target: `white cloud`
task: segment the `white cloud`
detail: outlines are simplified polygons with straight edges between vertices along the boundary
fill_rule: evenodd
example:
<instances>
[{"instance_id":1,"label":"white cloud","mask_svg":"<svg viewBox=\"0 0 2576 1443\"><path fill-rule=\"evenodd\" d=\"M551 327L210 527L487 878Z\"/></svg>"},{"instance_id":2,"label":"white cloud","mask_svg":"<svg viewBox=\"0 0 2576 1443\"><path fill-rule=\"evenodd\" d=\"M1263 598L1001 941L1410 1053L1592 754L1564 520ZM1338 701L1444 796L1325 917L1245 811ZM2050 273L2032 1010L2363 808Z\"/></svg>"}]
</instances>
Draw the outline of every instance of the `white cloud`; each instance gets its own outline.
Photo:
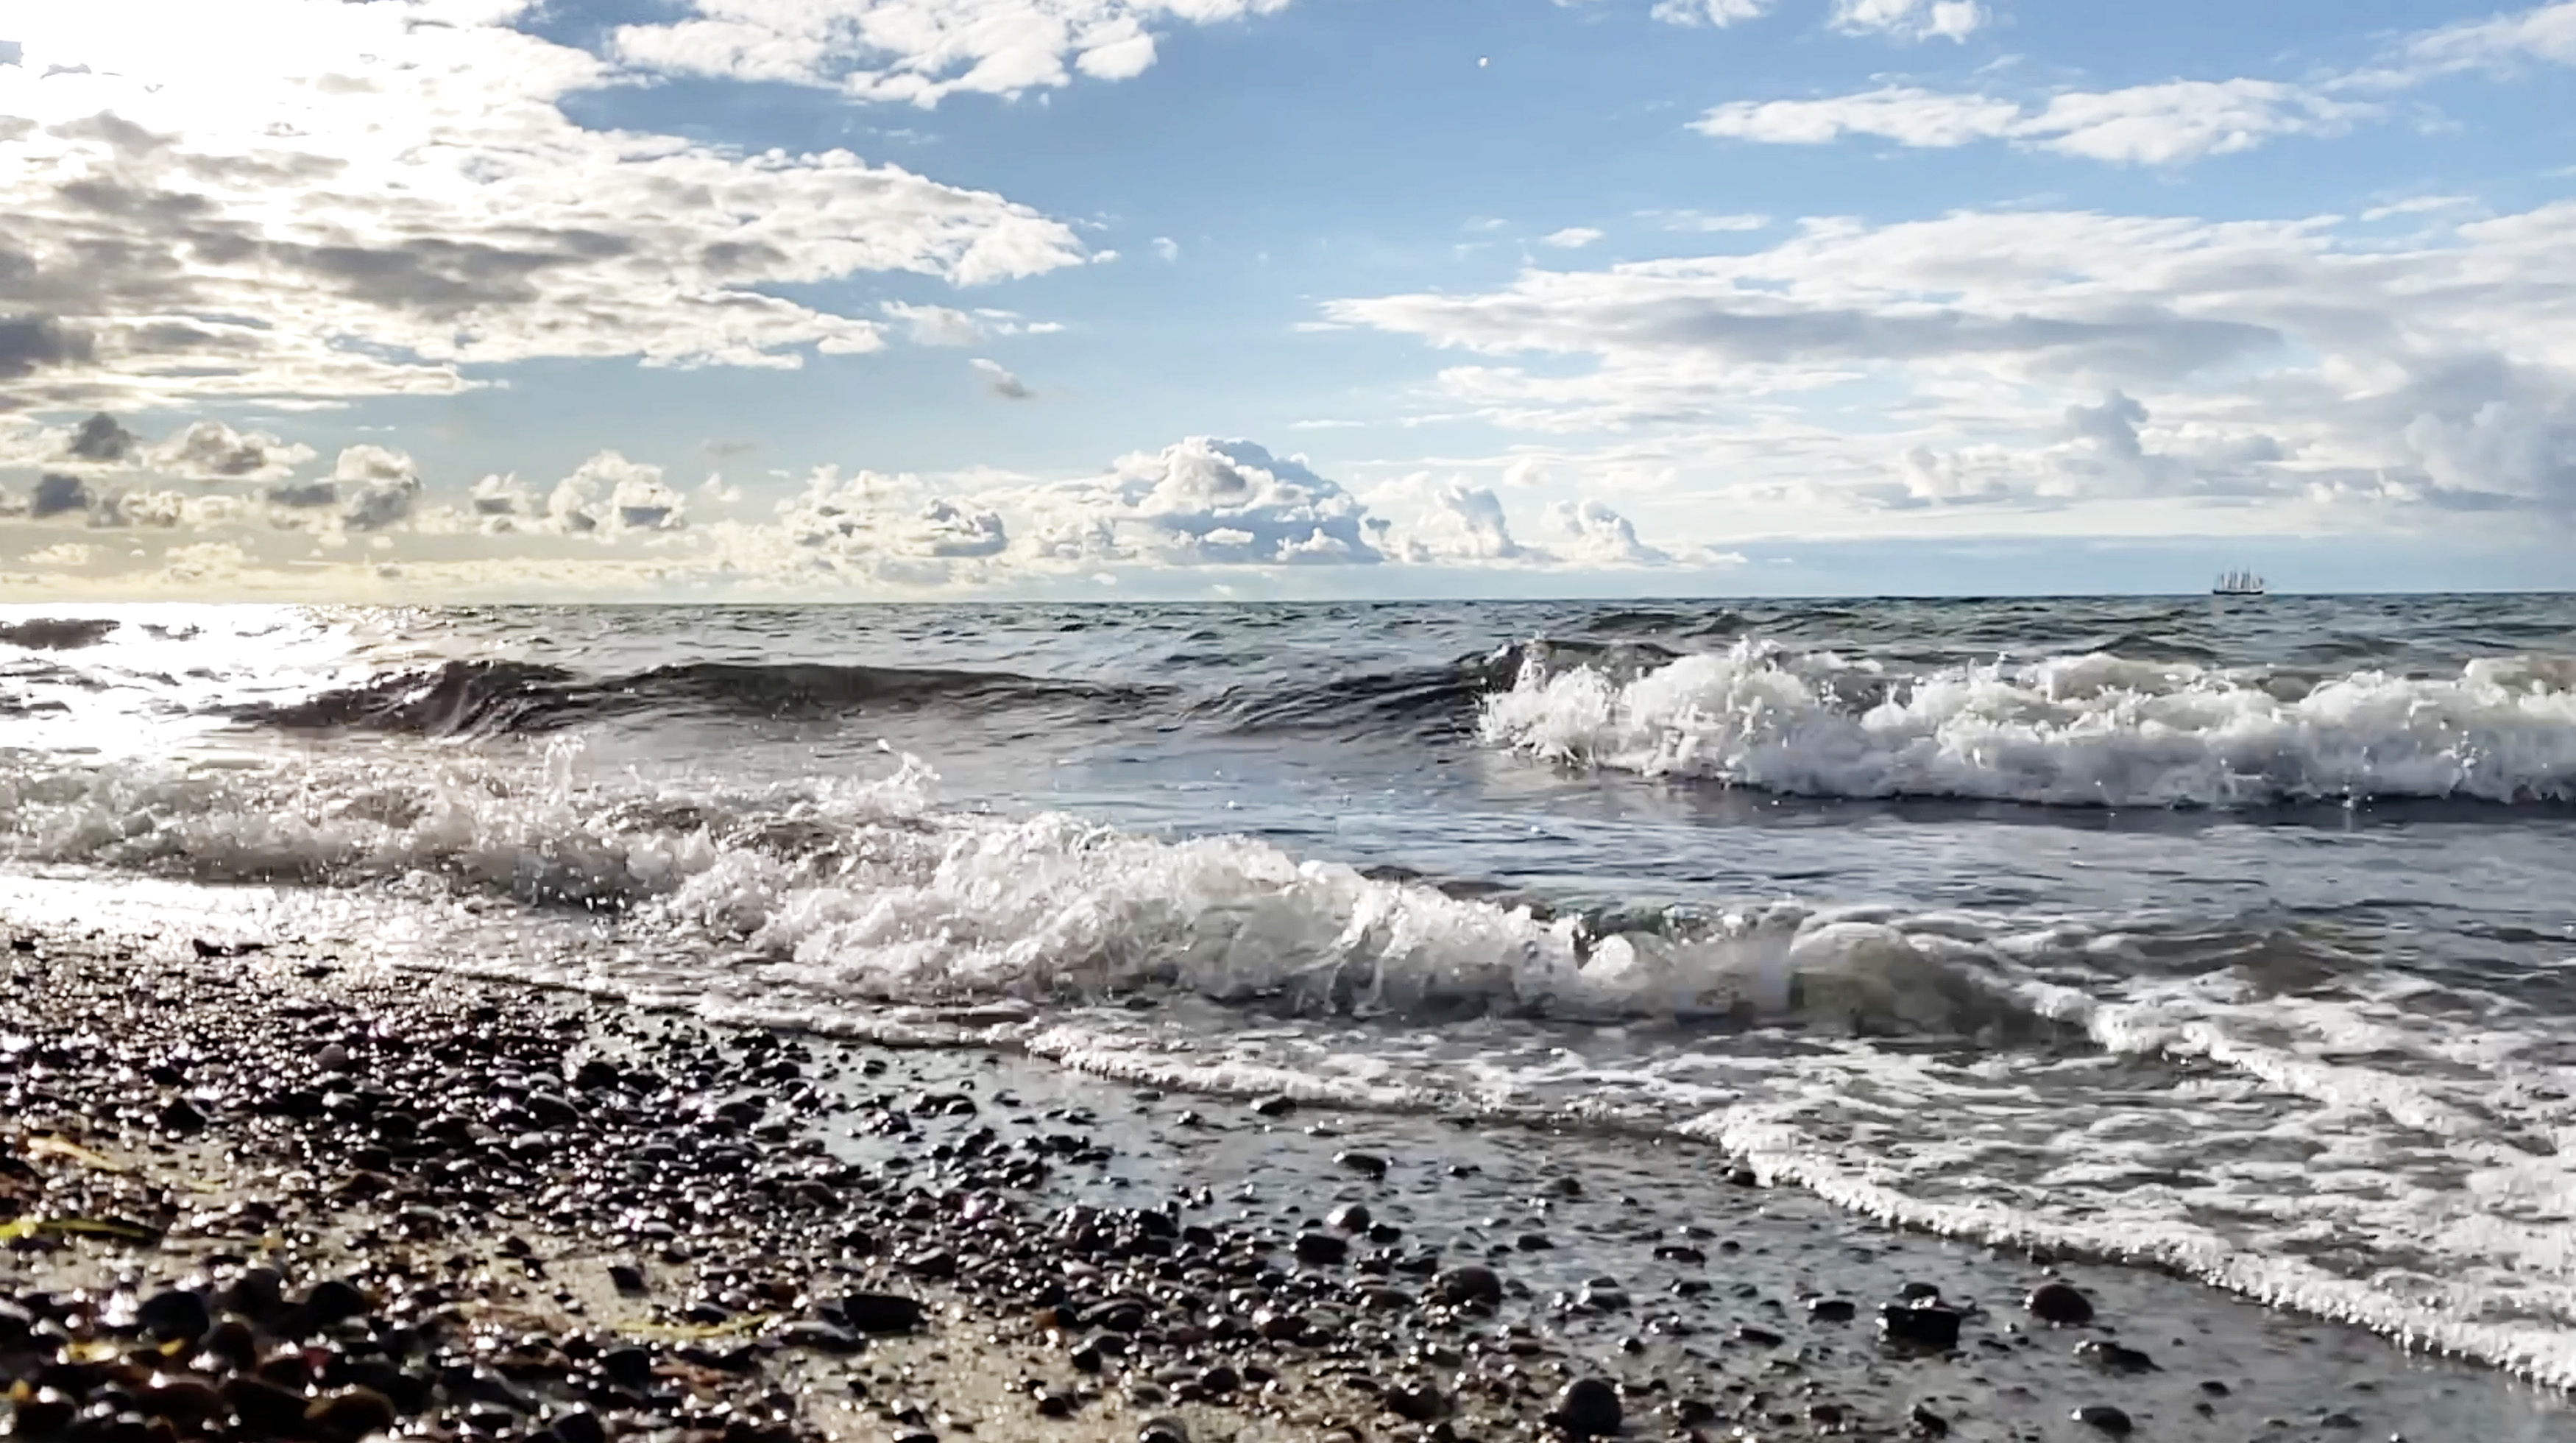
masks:
<instances>
[{"instance_id":1,"label":"white cloud","mask_svg":"<svg viewBox=\"0 0 2576 1443\"><path fill-rule=\"evenodd\" d=\"M662 467L631 461L615 450L602 450L587 459L553 489L546 500L543 521L560 533L607 539L633 533L670 532L686 526L686 499L664 483ZM477 505L501 499L507 489L477 494Z\"/></svg>"},{"instance_id":2,"label":"white cloud","mask_svg":"<svg viewBox=\"0 0 2576 1443\"><path fill-rule=\"evenodd\" d=\"M2413 69L2438 73L2507 66L2528 59L2576 66L2576 0L2558 3L2439 28L2414 37L2405 48L2405 60Z\"/></svg>"},{"instance_id":3,"label":"white cloud","mask_svg":"<svg viewBox=\"0 0 2576 1443\"><path fill-rule=\"evenodd\" d=\"M966 347L996 336L1056 333L1062 327L1054 323L1029 323L1014 312L994 309L963 310L942 306L887 302L880 308L887 317L904 325L914 344L938 347Z\"/></svg>"},{"instance_id":4,"label":"white cloud","mask_svg":"<svg viewBox=\"0 0 2576 1443\"><path fill-rule=\"evenodd\" d=\"M1834 0L1833 25L1848 32L1887 34L1910 38L1941 38L1962 41L1990 18L1977 0Z\"/></svg>"},{"instance_id":5,"label":"white cloud","mask_svg":"<svg viewBox=\"0 0 2576 1443\"><path fill-rule=\"evenodd\" d=\"M1742 21L1761 18L1770 11L1775 0L1657 0L1651 12L1654 19L1669 23L1686 25L1701 24L1723 27Z\"/></svg>"},{"instance_id":6,"label":"white cloud","mask_svg":"<svg viewBox=\"0 0 2576 1443\"><path fill-rule=\"evenodd\" d=\"M1032 399L1035 394L1019 377L995 361L977 357L969 362L970 368L982 379L992 394L1003 399L1016 401Z\"/></svg>"},{"instance_id":7,"label":"white cloud","mask_svg":"<svg viewBox=\"0 0 2576 1443\"><path fill-rule=\"evenodd\" d=\"M1965 214L1877 227L1825 220L1762 252L1614 265L1598 271L1528 270L1507 287L1481 294L1415 294L1333 302L1326 315L1495 359L1442 371L1440 388L1496 422L1521 429L1664 434L1676 473L1710 485L1887 504L2089 500L2150 496L2403 500L2461 510L2517 508L2576 515L2576 203L2452 225L2400 246L2333 220L2225 223L2065 212ZM1519 357L1585 358L1588 367L1515 365Z\"/></svg>"},{"instance_id":8,"label":"white cloud","mask_svg":"<svg viewBox=\"0 0 2576 1443\"><path fill-rule=\"evenodd\" d=\"M1068 85L1073 71L1104 82L1129 79L1148 69L1156 59L1155 30L1177 24L1212 24L1278 12L1289 0L683 0L688 19L618 28L612 44L628 64L660 71L834 87L856 99L934 105L954 93L1011 96Z\"/></svg>"},{"instance_id":9,"label":"white cloud","mask_svg":"<svg viewBox=\"0 0 2576 1443\"><path fill-rule=\"evenodd\" d=\"M0 206L9 214L1 288L0 403L55 409L217 396L308 406L361 395L450 393L471 384L465 368L542 357L635 357L651 365L795 366L807 352L860 352L882 345L879 323L784 298L775 288L883 271L916 272L963 285L1042 272L1083 259L1069 228L993 195L946 186L845 153L737 155L673 136L581 129L559 108L566 95L617 81L606 62L516 29L531 0L246 0L218 7L95 1L28 8L10 22L24 61L0 68Z\"/></svg>"},{"instance_id":10,"label":"white cloud","mask_svg":"<svg viewBox=\"0 0 2576 1443\"><path fill-rule=\"evenodd\" d=\"M2221 82L2179 81L2104 92L2066 92L2032 109L2008 99L1895 87L1818 100L1726 103L1711 110L1692 127L1708 136L1780 144L1823 144L1849 136L1876 136L1911 147L1950 148L1985 141L2009 141L2056 153L2115 163L2169 164L2244 150L2280 135L2338 135L2376 108L2277 82L2241 79Z\"/></svg>"},{"instance_id":11,"label":"white cloud","mask_svg":"<svg viewBox=\"0 0 2576 1443\"><path fill-rule=\"evenodd\" d=\"M147 464L165 474L201 481L269 481L281 479L316 455L310 446L287 442L274 435L257 431L237 431L217 419L195 421L144 453Z\"/></svg>"},{"instance_id":12,"label":"white cloud","mask_svg":"<svg viewBox=\"0 0 2576 1443\"><path fill-rule=\"evenodd\" d=\"M1766 229L1773 223L1771 216L1760 214L1705 213L1693 210L1646 210L1637 213L1639 218L1649 221L1668 231L1696 233L1742 233Z\"/></svg>"},{"instance_id":13,"label":"white cloud","mask_svg":"<svg viewBox=\"0 0 2576 1443\"><path fill-rule=\"evenodd\" d=\"M1572 227L1562 229L1542 238L1542 244L1563 249L1579 249L1587 247L1605 238L1605 233L1597 229L1585 227Z\"/></svg>"},{"instance_id":14,"label":"white cloud","mask_svg":"<svg viewBox=\"0 0 2576 1443\"><path fill-rule=\"evenodd\" d=\"M75 569L87 566L100 555L100 548L85 543L63 542L46 546L27 553L23 560L23 564L48 569Z\"/></svg>"},{"instance_id":15,"label":"white cloud","mask_svg":"<svg viewBox=\"0 0 2576 1443\"><path fill-rule=\"evenodd\" d=\"M1177 262L1180 254L1180 247L1177 241L1169 237L1156 237L1152 242L1152 247L1157 257L1167 263Z\"/></svg>"},{"instance_id":16,"label":"white cloud","mask_svg":"<svg viewBox=\"0 0 2576 1443\"><path fill-rule=\"evenodd\" d=\"M1667 552L1641 543L1631 521L1598 500L1554 502L1548 514L1554 527L1567 538L1568 553L1578 563L1591 566L1659 566L1671 563L1674 558Z\"/></svg>"}]
</instances>

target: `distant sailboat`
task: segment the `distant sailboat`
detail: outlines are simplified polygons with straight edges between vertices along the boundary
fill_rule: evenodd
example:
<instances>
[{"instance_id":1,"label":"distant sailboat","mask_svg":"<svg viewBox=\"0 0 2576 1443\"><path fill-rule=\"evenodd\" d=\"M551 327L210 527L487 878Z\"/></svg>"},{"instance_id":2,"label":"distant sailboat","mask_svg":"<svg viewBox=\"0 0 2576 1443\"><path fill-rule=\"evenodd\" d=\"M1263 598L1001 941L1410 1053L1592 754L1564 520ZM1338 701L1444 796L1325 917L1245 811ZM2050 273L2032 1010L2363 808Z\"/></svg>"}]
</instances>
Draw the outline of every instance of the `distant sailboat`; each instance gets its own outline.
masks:
<instances>
[{"instance_id":1,"label":"distant sailboat","mask_svg":"<svg viewBox=\"0 0 2576 1443\"><path fill-rule=\"evenodd\" d=\"M2232 597L2259 597L2266 594L2268 587L2264 578L2249 571L2237 570L2221 573L2212 589L2212 595Z\"/></svg>"}]
</instances>

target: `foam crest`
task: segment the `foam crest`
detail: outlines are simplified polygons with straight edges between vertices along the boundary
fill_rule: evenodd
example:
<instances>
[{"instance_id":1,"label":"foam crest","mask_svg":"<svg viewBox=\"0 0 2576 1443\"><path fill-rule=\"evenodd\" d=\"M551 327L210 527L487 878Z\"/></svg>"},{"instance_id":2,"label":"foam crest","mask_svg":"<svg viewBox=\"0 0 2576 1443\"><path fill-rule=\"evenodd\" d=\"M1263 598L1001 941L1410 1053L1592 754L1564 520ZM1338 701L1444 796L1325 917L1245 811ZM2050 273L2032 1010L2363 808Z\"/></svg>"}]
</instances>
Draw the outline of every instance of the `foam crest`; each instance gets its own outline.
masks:
<instances>
[{"instance_id":1,"label":"foam crest","mask_svg":"<svg viewBox=\"0 0 2576 1443\"><path fill-rule=\"evenodd\" d=\"M244 766L0 769L0 848L16 860L86 864L214 882L289 882L514 899L619 914L646 934L732 951L733 963L702 965L699 989L785 991L819 1002L922 1003L974 998L1085 999L1158 988L1307 1014L1427 1016L1489 1014L1803 1021L1845 1030L1959 1033L2028 1028L2031 1015L1980 979L1977 949L1933 931L1785 905L1706 913L1661 912L1622 924L1449 895L1429 885L1378 879L1237 835L1171 840L1129 833L1059 814L1010 817L939 809L931 768L906 757L883 775L736 792L594 775L579 743L559 739L536 766L439 751L398 770L306 757L289 772Z\"/></svg>"},{"instance_id":2,"label":"foam crest","mask_svg":"<svg viewBox=\"0 0 2576 1443\"><path fill-rule=\"evenodd\" d=\"M1937 670L1895 684L1829 653L1796 653L1746 640L1723 652L1692 655L1627 681L1586 665L1559 672L1526 665L1511 690L1485 698L1481 731L1487 743L1555 761L1803 795L1871 798L1918 796L2097 806L2241 806L2378 797L2451 798L2513 803L2576 801L2576 660L2538 656L2471 660L2456 677L2412 678L2363 670L2305 687L2178 663L2139 662L2103 653ZM1858 706L1844 701L1861 679L1885 699Z\"/></svg>"}]
</instances>

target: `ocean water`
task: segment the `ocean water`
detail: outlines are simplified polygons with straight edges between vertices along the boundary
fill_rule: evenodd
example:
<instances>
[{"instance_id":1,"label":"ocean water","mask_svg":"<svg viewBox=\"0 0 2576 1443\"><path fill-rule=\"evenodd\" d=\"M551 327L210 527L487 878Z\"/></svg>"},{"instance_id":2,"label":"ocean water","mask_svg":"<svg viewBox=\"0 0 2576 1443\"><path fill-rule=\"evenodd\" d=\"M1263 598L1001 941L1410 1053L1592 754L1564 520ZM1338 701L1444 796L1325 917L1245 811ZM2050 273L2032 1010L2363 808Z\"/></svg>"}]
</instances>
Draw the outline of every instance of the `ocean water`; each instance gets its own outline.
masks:
<instances>
[{"instance_id":1,"label":"ocean water","mask_svg":"<svg viewBox=\"0 0 2576 1443\"><path fill-rule=\"evenodd\" d=\"M1287 1091L1377 1108L1469 1109L1718 1143L1776 1181L1922 1229L2142 1263L2576 1387L2576 596L1478 605L507 608L19 607L0 612L0 901L21 917L331 939L408 966L511 976L845 1034L1017 1051L1075 1068L1226 1092Z\"/></svg>"}]
</instances>

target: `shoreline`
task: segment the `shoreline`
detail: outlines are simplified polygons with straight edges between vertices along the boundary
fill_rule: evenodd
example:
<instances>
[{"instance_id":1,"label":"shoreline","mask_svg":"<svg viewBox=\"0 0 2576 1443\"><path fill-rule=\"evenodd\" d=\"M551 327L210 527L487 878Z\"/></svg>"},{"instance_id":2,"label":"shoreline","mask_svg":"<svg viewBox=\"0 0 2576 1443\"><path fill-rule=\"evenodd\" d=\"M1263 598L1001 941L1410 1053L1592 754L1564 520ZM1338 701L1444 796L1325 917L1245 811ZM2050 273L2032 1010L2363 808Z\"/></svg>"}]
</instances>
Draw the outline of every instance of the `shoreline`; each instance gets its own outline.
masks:
<instances>
[{"instance_id":1,"label":"shoreline","mask_svg":"<svg viewBox=\"0 0 2576 1443\"><path fill-rule=\"evenodd\" d=\"M2140 1269L2034 1261L1887 1228L1798 1192L1749 1186L1712 1147L1163 1092L1001 1054L890 1047L649 1012L597 997L349 963L289 944L201 957L187 938L48 935L0 923L0 970L22 1016L0 1025L9 1169L0 1178L0 1279L34 1326L18 1339L0 1311L0 1355L22 1370L46 1327L133 1332L121 1309L66 1298L121 1285L149 1300L192 1278L237 1291L243 1268L275 1265L289 1290L353 1283L365 1308L303 1336L324 1340L305 1398L315 1436L375 1421L408 1438L503 1436L575 1443L625 1435L768 1443L797 1439L1104 1438L1274 1439L1555 1437L1617 1419L1625 1437L2104 1438L2370 1437L2544 1439L2576 1426L2565 1397ZM89 1222L158 1234L66 1230Z\"/></svg>"}]
</instances>

